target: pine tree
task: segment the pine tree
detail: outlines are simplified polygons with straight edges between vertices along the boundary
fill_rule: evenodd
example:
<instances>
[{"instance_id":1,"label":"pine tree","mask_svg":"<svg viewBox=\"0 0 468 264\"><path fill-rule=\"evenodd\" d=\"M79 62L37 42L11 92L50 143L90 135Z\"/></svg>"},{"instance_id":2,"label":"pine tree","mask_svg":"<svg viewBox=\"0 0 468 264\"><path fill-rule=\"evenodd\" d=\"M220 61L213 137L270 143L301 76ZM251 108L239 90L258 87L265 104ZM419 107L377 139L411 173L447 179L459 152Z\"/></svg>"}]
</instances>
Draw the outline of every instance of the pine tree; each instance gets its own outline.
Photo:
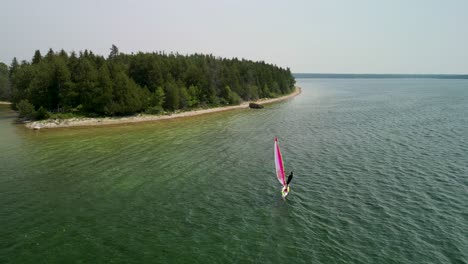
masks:
<instances>
[{"instance_id":1,"label":"pine tree","mask_svg":"<svg viewBox=\"0 0 468 264\"><path fill-rule=\"evenodd\" d=\"M0 100L10 100L11 94L9 80L9 76L8 78L9 73L8 66L5 64L1 62L0 63Z\"/></svg>"},{"instance_id":2,"label":"pine tree","mask_svg":"<svg viewBox=\"0 0 468 264\"><path fill-rule=\"evenodd\" d=\"M200 91L198 87L194 85L190 85L190 86L187 92L188 92L188 107L196 107L200 103L199 99L200 93Z\"/></svg>"},{"instance_id":3,"label":"pine tree","mask_svg":"<svg viewBox=\"0 0 468 264\"><path fill-rule=\"evenodd\" d=\"M49 90L53 87L54 75L53 68L47 63L41 63L34 65L27 65L31 68L34 75L28 87L26 87L28 96L26 99L38 109L41 106L47 109L53 109L52 96L53 92ZM24 64L21 68L25 68Z\"/></svg>"},{"instance_id":4,"label":"pine tree","mask_svg":"<svg viewBox=\"0 0 468 264\"><path fill-rule=\"evenodd\" d=\"M32 64L36 64L40 63L42 59L42 54L41 56L40 50L36 50L32 59Z\"/></svg>"},{"instance_id":5,"label":"pine tree","mask_svg":"<svg viewBox=\"0 0 468 264\"><path fill-rule=\"evenodd\" d=\"M137 85L132 79L130 79L123 69L124 67L121 65L112 65L111 69L111 73L113 85L113 96L112 101L107 108L108 113L115 115L123 115L132 114L137 112L143 110L144 106L142 99L143 97L143 93L142 88Z\"/></svg>"},{"instance_id":6,"label":"pine tree","mask_svg":"<svg viewBox=\"0 0 468 264\"><path fill-rule=\"evenodd\" d=\"M75 68L72 75L72 79L75 84L76 93L78 94L78 103L81 104L85 111L92 111L94 91L96 89L98 81L98 73L96 68L92 61L86 57L83 56L78 59L78 63Z\"/></svg>"},{"instance_id":7,"label":"pine tree","mask_svg":"<svg viewBox=\"0 0 468 264\"><path fill-rule=\"evenodd\" d=\"M59 56L64 59L66 60L68 59L68 55L66 51L62 49L61 49L59 53Z\"/></svg>"},{"instance_id":8,"label":"pine tree","mask_svg":"<svg viewBox=\"0 0 468 264\"><path fill-rule=\"evenodd\" d=\"M162 108L163 105L165 101L165 96L164 89L160 86L156 88L156 89L152 96L151 104L150 105L151 107L155 107Z\"/></svg>"},{"instance_id":9,"label":"pine tree","mask_svg":"<svg viewBox=\"0 0 468 264\"><path fill-rule=\"evenodd\" d=\"M113 44L110 50L111 50L111 51L108 58L110 59L114 59L115 58L119 55L119 51L117 47L118 46L116 46Z\"/></svg>"},{"instance_id":10,"label":"pine tree","mask_svg":"<svg viewBox=\"0 0 468 264\"><path fill-rule=\"evenodd\" d=\"M62 92L62 90L66 90L71 80L71 74L64 59L61 57L57 57L52 61L53 73L53 80L50 88L49 89L49 95L51 99L51 105L52 109L49 110L57 109L58 112L62 104L60 99L60 95Z\"/></svg>"},{"instance_id":11,"label":"pine tree","mask_svg":"<svg viewBox=\"0 0 468 264\"><path fill-rule=\"evenodd\" d=\"M9 77L11 78L15 71L18 69L19 65L19 64L16 57L14 57L10 66L9 73Z\"/></svg>"},{"instance_id":12,"label":"pine tree","mask_svg":"<svg viewBox=\"0 0 468 264\"><path fill-rule=\"evenodd\" d=\"M188 107L189 105L189 95L187 91L187 88L183 85L181 86L179 86L179 90L180 100L179 107L180 109L184 109Z\"/></svg>"},{"instance_id":13,"label":"pine tree","mask_svg":"<svg viewBox=\"0 0 468 264\"><path fill-rule=\"evenodd\" d=\"M45 60L47 61L51 61L55 55L55 54L52 48L50 48L47 53L44 57Z\"/></svg>"},{"instance_id":14,"label":"pine tree","mask_svg":"<svg viewBox=\"0 0 468 264\"><path fill-rule=\"evenodd\" d=\"M172 78L173 77L169 77L169 79L165 85L164 86L165 101L164 105L164 109L170 110L173 111L180 108L180 92L179 88L176 83Z\"/></svg>"},{"instance_id":15,"label":"pine tree","mask_svg":"<svg viewBox=\"0 0 468 264\"><path fill-rule=\"evenodd\" d=\"M68 54L63 50L56 54L51 48L43 59L39 51L35 52L31 64L24 60L19 66L18 61L14 58L8 74L10 78L13 105L28 99L44 116L48 111L80 111L85 114L98 114L115 115L132 114L144 111L151 113L161 113L163 109L174 111L179 109L196 107L200 105L237 104L243 100L254 100L261 97L272 97L291 92L294 87L295 81L289 69L285 69L262 62L235 59L224 59L210 55L197 54L184 56L177 53L167 54L163 52L130 54L122 54L114 44L107 59L88 50L80 51L78 58L75 52Z\"/></svg>"},{"instance_id":16,"label":"pine tree","mask_svg":"<svg viewBox=\"0 0 468 264\"><path fill-rule=\"evenodd\" d=\"M93 92L92 99L91 111L99 114L103 114L107 111L107 107L109 106L112 101L113 90L112 86L112 82L107 64L103 64L99 69L98 78L98 83L96 88Z\"/></svg>"}]
</instances>

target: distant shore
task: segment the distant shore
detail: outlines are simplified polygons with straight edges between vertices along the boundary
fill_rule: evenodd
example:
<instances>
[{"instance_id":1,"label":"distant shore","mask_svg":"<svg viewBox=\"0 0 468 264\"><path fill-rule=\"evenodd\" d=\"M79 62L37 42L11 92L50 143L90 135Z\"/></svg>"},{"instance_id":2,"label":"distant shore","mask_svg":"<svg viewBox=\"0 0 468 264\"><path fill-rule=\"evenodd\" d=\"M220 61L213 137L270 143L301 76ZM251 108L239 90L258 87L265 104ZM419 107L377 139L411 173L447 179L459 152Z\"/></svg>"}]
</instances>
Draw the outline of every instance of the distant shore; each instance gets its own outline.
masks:
<instances>
[{"instance_id":1,"label":"distant shore","mask_svg":"<svg viewBox=\"0 0 468 264\"><path fill-rule=\"evenodd\" d=\"M197 110L175 113L167 115L154 115L140 114L135 116L125 117L112 117L90 118L51 119L38 121L29 122L25 124L27 128L32 129L54 128L69 127L94 126L117 124L121 124L141 122L145 122L163 120L183 117L187 117L211 113L219 112L236 109L249 108L249 102L243 102L242 104L233 106L220 107ZM268 104L289 99L301 93L301 87L296 87L294 92L290 94L281 97L268 99L266 98L255 101L256 103L263 104Z\"/></svg>"},{"instance_id":2,"label":"distant shore","mask_svg":"<svg viewBox=\"0 0 468 264\"><path fill-rule=\"evenodd\" d=\"M4 101L0 101L0 105L9 105L12 103L10 102Z\"/></svg>"}]
</instances>

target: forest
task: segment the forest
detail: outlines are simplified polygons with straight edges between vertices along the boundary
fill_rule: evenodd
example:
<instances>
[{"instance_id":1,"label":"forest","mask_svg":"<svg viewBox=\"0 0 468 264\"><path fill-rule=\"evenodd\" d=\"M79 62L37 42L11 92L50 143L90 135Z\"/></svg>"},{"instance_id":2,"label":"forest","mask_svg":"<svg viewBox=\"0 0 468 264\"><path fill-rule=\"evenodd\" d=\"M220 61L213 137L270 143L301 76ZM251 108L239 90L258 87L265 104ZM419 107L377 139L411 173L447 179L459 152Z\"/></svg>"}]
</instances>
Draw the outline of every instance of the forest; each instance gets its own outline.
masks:
<instances>
[{"instance_id":1,"label":"forest","mask_svg":"<svg viewBox=\"0 0 468 264\"><path fill-rule=\"evenodd\" d=\"M9 100L11 97L11 91L9 81L9 75L8 66L5 64L1 62L0 63L0 101L7 100Z\"/></svg>"},{"instance_id":2,"label":"forest","mask_svg":"<svg viewBox=\"0 0 468 264\"><path fill-rule=\"evenodd\" d=\"M61 51L55 52L51 49L43 56L38 49L30 60L19 63L15 57L10 66L0 65L1 75L8 78L0 92L2 99L11 101L13 108L19 110L21 116L32 119L47 119L51 114L72 113L88 116L111 116L130 115L138 113L158 114L196 108L239 104L243 101L255 100L261 98L271 98L290 93L294 90L295 80L290 70L266 63L234 58L230 59L201 54L185 55L161 52L128 54L122 53L113 45L107 58L95 54L91 51L85 50L78 53Z\"/></svg>"}]
</instances>

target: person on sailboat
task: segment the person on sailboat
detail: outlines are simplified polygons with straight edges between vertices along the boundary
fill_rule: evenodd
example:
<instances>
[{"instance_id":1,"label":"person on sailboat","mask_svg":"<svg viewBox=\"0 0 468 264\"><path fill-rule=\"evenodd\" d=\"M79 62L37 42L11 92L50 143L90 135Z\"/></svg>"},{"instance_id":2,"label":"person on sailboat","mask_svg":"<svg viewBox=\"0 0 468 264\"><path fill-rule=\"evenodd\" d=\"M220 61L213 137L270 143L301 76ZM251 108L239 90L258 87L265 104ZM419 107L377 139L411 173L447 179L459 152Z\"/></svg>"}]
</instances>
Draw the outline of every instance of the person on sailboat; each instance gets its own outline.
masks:
<instances>
[{"instance_id":1,"label":"person on sailboat","mask_svg":"<svg viewBox=\"0 0 468 264\"><path fill-rule=\"evenodd\" d=\"M287 185L283 186L281 193L282 191L282 196L284 197L288 195L289 191L289 187L290 186Z\"/></svg>"},{"instance_id":2,"label":"person on sailboat","mask_svg":"<svg viewBox=\"0 0 468 264\"><path fill-rule=\"evenodd\" d=\"M289 175L286 183L287 184L283 187L282 192L284 198L289 192L289 185L292 180L293 176L293 172L291 171L290 175Z\"/></svg>"}]
</instances>

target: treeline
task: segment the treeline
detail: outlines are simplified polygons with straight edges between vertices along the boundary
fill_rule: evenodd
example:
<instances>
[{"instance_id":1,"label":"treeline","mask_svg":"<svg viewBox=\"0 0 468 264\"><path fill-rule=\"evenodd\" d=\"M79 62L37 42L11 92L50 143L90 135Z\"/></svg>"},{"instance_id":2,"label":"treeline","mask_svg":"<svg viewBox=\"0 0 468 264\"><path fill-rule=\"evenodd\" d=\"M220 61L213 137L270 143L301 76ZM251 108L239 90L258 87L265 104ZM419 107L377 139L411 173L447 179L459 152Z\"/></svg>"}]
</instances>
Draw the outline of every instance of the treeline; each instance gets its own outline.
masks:
<instances>
[{"instance_id":1,"label":"treeline","mask_svg":"<svg viewBox=\"0 0 468 264\"><path fill-rule=\"evenodd\" d=\"M87 50L78 54L74 52L68 53L64 51L56 52L51 50L43 57L39 51L35 52L31 62L24 61L20 63L14 58L8 72L11 86L11 99L13 107L24 108L28 111L38 113L35 117L42 118L48 112L62 113L75 112L87 115L125 115L143 112L155 114L167 111L207 106L238 104L243 100L253 100L265 97L273 97L292 92L295 81L289 69L285 69L262 62L235 59L227 59L201 54L188 55L157 53L124 54L119 52L117 47L113 45L107 59ZM33 116L32 112L23 115Z\"/></svg>"},{"instance_id":2,"label":"treeline","mask_svg":"<svg viewBox=\"0 0 468 264\"><path fill-rule=\"evenodd\" d=\"M9 73L8 66L5 64L1 62L0 63L0 101L3 100L10 100L11 98L11 91L9 81Z\"/></svg>"}]
</instances>

